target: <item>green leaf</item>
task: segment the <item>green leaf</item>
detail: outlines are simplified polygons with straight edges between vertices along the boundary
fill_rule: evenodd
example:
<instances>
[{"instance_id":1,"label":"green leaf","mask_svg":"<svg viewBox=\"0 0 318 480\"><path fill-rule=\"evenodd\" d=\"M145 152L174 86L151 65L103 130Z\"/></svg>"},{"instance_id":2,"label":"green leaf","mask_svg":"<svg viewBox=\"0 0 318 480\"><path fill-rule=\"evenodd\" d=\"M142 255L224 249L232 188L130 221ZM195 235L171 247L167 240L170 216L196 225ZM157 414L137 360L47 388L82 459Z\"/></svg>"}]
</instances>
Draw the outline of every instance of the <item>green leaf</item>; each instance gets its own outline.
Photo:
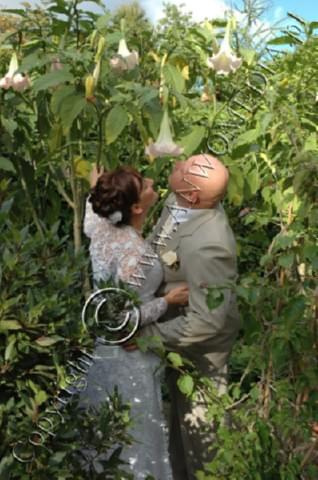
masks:
<instances>
[{"instance_id":1,"label":"green leaf","mask_svg":"<svg viewBox=\"0 0 318 480\"><path fill-rule=\"evenodd\" d=\"M42 336L36 339L35 342L39 345L43 347L45 347L53 345L58 342L64 340L64 338L57 335L55 335L50 337L44 336Z\"/></svg>"},{"instance_id":2,"label":"green leaf","mask_svg":"<svg viewBox=\"0 0 318 480\"><path fill-rule=\"evenodd\" d=\"M177 383L179 390L184 394L188 396L190 396L192 393L194 388L194 384L193 380L191 376L187 374L183 374L178 378Z\"/></svg>"},{"instance_id":3,"label":"green leaf","mask_svg":"<svg viewBox=\"0 0 318 480\"><path fill-rule=\"evenodd\" d=\"M16 320L1 320L0 323L0 331L13 330L18 330L22 328L21 324Z\"/></svg>"},{"instance_id":4,"label":"green leaf","mask_svg":"<svg viewBox=\"0 0 318 480\"><path fill-rule=\"evenodd\" d=\"M251 129L239 135L235 142L234 148L235 146L235 148L242 145L251 144L253 143L259 138L260 134L259 129Z\"/></svg>"},{"instance_id":5,"label":"green leaf","mask_svg":"<svg viewBox=\"0 0 318 480\"><path fill-rule=\"evenodd\" d=\"M10 135L10 136L14 136L13 135L18 126L18 123L12 119L10 118L1 117L1 123L4 128Z\"/></svg>"},{"instance_id":6,"label":"green leaf","mask_svg":"<svg viewBox=\"0 0 318 480\"><path fill-rule=\"evenodd\" d=\"M222 304L224 300L224 294L220 289L214 288L208 288L208 292L206 298L206 302L210 310L214 310Z\"/></svg>"},{"instance_id":7,"label":"green leaf","mask_svg":"<svg viewBox=\"0 0 318 480\"><path fill-rule=\"evenodd\" d=\"M244 179L242 171L238 166L230 166L230 176L227 193L230 202L237 206L241 205L244 195L243 196L244 186Z\"/></svg>"},{"instance_id":8,"label":"green leaf","mask_svg":"<svg viewBox=\"0 0 318 480\"><path fill-rule=\"evenodd\" d=\"M37 405L40 405L44 403L48 398L48 397L45 391L41 390L40 390L36 393L35 397L35 401Z\"/></svg>"},{"instance_id":9,"label":"green leaf","mask_svg":"<svg viewBox=\"0 0 318 480\"><path fill-rule=\"evenodd\" d=\"M75 119L79 115L86 105L86 101L85 98L79 95L70 95L63 100L60 110L60 116L64 134L66 134L70 129Z\"/></svg>"},{"instance_id":10,"label":"green leaf","mask_svg":"<svg viewBox=\"0 0 318 480\"><path fill-rule=\"evenodd\" d=\"M163 66L163 73L165 80L167 84L178 92L178 93L182 93L185 87L185 80L182 75L178 68L173 65L167 64Z\"/></svg>"},{"instance_id":11,"label":"green leaf","mask_svg":"<svg viewBox=\"0 0 318 480\"><path fill-rule=\"evenodd\" d=\"M111 17L110 12L98 17L96 24L96 29L100 31L102 31L107 28L108 25L111 19Z\"/></svg>"},{"instance_id":12,"label":"green leaf","mask_svg":"<svg viewBox=\"0 0 318 480\"><path fill-rule=\"evenodd\" d=\"M181 356L177 353L173 352L169 352L167 356L167 359L171 362L174 367L178 368L182 366L183 366L183 361Z\"/></svg>"},{"instance_id":13,"label":"green leaf","mask_svg":"<svg viewBox=\"0 0 318 480\"><path fill-rule=\"evenodd\" d=\"M254 168L253 170L249 172L245 178L250 190L251 194L253 195L257 192L260 187L260 179L259 174L257 168Z\"/></svg>"},{"instance_id":14,"label":"green leaf","mask_svg":"<svg viewBox=\"0 0 318 480\"><path fill-rule=\"evenodd\" d=\"M318 267L318 246L313 244L308 244L304 246L303 253L306 259L308 259L314 269L317 269Z\"/></svg>"},{"instance_id":15,"label":"green leaf","mask_svg":"<svg viewBox=\"0 0 318 480\"><path fill-rule=\"evenodd\" d=\"M182 137L178 142L184 149L184 153L187 157L188 156L195 152L196 150L200 145L204 137L206 129L202 126L197 125L193 127L191 132L187 135Z\"/></svg>"},{"instance_id":16,"label":"green leaf","mask_svg":"<svg viewBox=\"0 0 318 480\"><path fill-rule=\"evenodd\" d=\"M293 265L295 257L294 253L290 253L282 255L278 258L278 264L283 267L285 268L289 268Z\"/></svg>"},{"instance_id":17,"label":"green leaf","mask_svg":"<svg viewBox=\"0 0 318 480\"><path fill-rule=\"evenodd\" d=\"M51 108L54 115L59 115L61 107L65 98L72 95L75 95L76 93L74 86L68 85L67 86L63 85L62 85L54 91L54 92L51 99Z\"/></svg>"},{"instance_id":18,"label":"green leaf","mask_svg":"<svg viewBox=\"0 0 318 480\"><path fill-rule=\"evenodd\" d=\"M14 337L8 344L6 347L5 352L5 361L8 361L14 358L16 352L15 348L16 338Z\"/></svg>"},{"instance_id":19,"label":"green leaf","mask_svg":"<svg viewBox=\"0 0 318 480\"><path fill-rule=\"evenodd\" d=\"M311 30L318 29L318 22L316 21L311 22L309 23L309 27Z\"/></svg>"},{"instance_id":20,"label":"green leaf","mask_svg":"<svg viewBox=\"0 0 318 480\"><path fill-rule=\"evenodd\" d=\"M33 82L33 89L36 93L41 90L45 90L51 87L54 87L60 84L65 82L74 80L73 76L68 70L64 69L62 70L54 71L45 74Z\"/></svg>"},{"instance_id":21,"label":"green leaf","mask_svg":"<svg viewBox=\"0 0 318 480\"><path fill-rule=\"evenodd\" d=\"M105 131L106 141L107 145L113 143L118 137L129 122L129 118L128 114L124 108L119 105L117 105L111 109L107 116L105 124Z\"/></svg>"},{"instance_id":22,"label":"green leaf","mask_svg":"<svg viewBox=\"0 0 318 480\"><path fill-rule=\"evenodd\" d=\"M297 40L293 39L292 37L288 35L283 35L285 36L278 37L267 42L268 45L285 45L294 44L298 44Z\"/></svg>"},{"instance_id":23,"label":"green leaf","mask_svg":"<svg viewBox=\"0 0 318 480\"><path fill-rule=\"evenodd\" d=\"M316 150L318 149L317 142L317 133L311 133L306 140L304 146L304 151L311 151Z\"/></svg>"},{"instance_id":24,"label":"green leaf","mask_svg":"<svg viewBox=\"0 0 318 480\"><path fill-rule=\"evenodd\" d=\"M255 50L247 49L242 48L241 50L240 48L240 53L241 55L248 65L252 65L256 56L256 52Z\"/></svg>"},{"instance_id":25,"label":"green leaf","mask_svg":"<svg viewBox=\"0 0 318 480\"><path fill-rule=\"evenodd\" d=\"M11 161L4 157L0 157L0 170L9 171L15 173L16 173L15 167Z\"/></svg>"},{"instance_id":26,"label":"green leaf","mask_svg":"<svg viewBox=\"0 0 318 480\"><path fill-rule=\"evenodd\" d=\"M282 312L282 316L286 321L287 327L291 327L294 323L299 322L302 320L306 308L306 304L305 297L303 296L298 296L298 297L291 299L287 305L283 310Z\"/></svg>"}]
</instances>

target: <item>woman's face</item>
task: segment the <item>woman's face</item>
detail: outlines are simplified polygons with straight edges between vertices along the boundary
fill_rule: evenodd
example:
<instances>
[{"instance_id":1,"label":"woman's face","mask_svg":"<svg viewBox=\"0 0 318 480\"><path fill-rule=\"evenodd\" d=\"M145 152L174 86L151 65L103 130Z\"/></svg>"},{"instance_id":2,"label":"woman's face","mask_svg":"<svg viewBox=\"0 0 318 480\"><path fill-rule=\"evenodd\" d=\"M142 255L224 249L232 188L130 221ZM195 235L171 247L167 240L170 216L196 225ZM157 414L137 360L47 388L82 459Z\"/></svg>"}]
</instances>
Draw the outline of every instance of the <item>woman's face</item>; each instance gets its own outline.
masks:
<instances>
[{"instance_id":1,"label":"woman's face","mask_svg":"<svg viewBox=\"0 0 318 480\"><path fill-rule=\"evenodd\" d=\"M138 204L144 209L145 213L146 212L155 204L158 199L158 194L153 188L154 181L152 179L148 178L143 178L142 181L142 188Z\"/></svg>"}]
</instances>

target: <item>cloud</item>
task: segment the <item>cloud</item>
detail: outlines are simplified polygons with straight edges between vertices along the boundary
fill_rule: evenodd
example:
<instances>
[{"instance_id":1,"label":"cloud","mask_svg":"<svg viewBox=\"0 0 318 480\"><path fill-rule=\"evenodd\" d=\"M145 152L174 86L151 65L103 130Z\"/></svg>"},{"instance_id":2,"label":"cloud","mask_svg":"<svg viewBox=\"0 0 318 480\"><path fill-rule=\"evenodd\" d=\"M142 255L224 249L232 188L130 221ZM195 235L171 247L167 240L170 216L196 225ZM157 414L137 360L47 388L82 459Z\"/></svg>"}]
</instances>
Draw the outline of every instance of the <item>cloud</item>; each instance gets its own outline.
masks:
<instances>
[{"instance_id":1,"label":"cloud","mask_svg":"<svg viewBox=\"0 0 318 480\"><path fill-rule=\"evenodd\" d=\"M180 1L170 1L170 3L180 6L183 3L183 10L186 12L192 13L192 16L195 21L201 21L207 18L224 18L224 13L230 9L229 5L222 0L183 0L182 2ZM161 1L153 2L153 0L141 0L140 2L142 6L145 10L150 19L155 22L163 16L162 10L163 6L163 2Z\"/></svg>"}]
</instances>

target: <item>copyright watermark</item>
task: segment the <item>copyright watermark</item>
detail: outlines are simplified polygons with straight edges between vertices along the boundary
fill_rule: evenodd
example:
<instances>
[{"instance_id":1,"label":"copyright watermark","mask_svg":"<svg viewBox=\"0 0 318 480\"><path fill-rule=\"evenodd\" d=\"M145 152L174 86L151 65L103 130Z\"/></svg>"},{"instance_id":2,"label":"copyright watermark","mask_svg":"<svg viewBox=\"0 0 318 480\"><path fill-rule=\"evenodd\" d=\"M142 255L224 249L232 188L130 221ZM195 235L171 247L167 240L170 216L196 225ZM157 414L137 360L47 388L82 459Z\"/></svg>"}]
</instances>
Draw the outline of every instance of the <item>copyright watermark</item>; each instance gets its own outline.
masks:
<instances>
[{"instance_id":1,"label":"copyright watermark","mask_svg":"<svg viewBox=\"0 0 318 480\"><path fill-rule=\"evenodd\" d=\"M86 301L82 310L81 319L83 327L100 343L111 346L120 345L132 339L139 327L141 317L140 310L134 301L131 293L121 288L113 287L106 287L98 290L91 294ZM78 359L67 361L67 374L65 378L65 386L59 388L51 403L37 422L29 437L24 440L19 440L12 449L12 456L21 463L30 463L35 460L37 448L44 447L46 441L55 437L54 431L60 424L65 423L63 415L63 409L71 401L73 396L87 390L87 381L86 377L90 368L94 363L95 358L93 354L81 349Z\"/></svg>"}]
</instances>

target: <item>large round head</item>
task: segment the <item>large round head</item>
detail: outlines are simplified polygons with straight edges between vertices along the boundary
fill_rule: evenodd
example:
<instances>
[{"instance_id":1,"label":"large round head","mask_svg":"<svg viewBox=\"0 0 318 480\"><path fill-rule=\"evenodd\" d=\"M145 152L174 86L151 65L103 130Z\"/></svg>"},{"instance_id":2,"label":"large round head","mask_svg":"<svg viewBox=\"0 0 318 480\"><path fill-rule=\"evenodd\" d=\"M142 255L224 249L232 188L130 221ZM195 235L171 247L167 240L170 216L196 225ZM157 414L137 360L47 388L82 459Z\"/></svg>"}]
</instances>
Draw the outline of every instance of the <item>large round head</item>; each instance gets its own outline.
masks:
<instances>
[{"instance_id":1,"label":"large round head","mask_svg":"<svg viewBox=\"0 0 318 480\"><path fill-rule=\"evenodd\" d=\"M158 195L153 189L153 180L144 177L132 167L123 166L115 169L115 170L103 173L98 179L96 186L92 189L90 199L94 212L102 217L109 218L116 212L120 212L121 220L115 222L117 226L131 224L133 216L145 216L150 208L157 201Z\"/></svg>"},{"instance_id":2,"label":"large round head","mask_svg":"<svg viewBox=\"0 0 318 480\"><path fill-rule=\"evenodd\" d=\"M177 161L169 178L169 183L170 187L175 194L179 205L194 208L210 208L214 206L224 197L227 187L229 176L228 171L224 165L217 158L207 154L201 154L189 157L186 161Z\"/></svg>"}]
</instances>

